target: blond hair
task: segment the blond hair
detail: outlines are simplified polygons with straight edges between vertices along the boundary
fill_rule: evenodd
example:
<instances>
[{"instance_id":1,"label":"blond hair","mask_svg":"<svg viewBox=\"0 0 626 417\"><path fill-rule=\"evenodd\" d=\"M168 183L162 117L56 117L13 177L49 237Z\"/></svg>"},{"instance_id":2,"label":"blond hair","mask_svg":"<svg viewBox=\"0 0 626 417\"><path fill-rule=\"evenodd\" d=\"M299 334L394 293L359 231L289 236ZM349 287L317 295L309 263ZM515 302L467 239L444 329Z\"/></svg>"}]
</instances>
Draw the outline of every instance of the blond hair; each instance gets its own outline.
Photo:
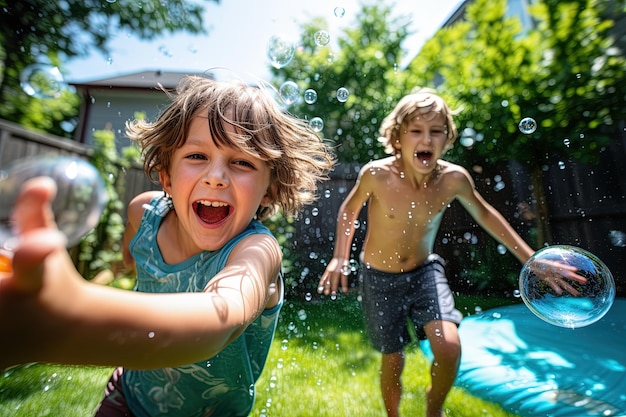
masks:
<instances>
[{"instance_id":1,"label":"blond hair","mask_svg":"<svg viewBox=\"0 0 626 417\"><path fill-rule=\"evenodd\" d=\"M444 116L448 146L449 148L456 139L458 133L453 118L458 112L451 110L447 103L433 90L428 88L420 88L402 98L391 112L382 122L379 132L380 136L378 141L385 145L385 152L389 154L393 154L400 151L393 145L398 139L398 133L401 127L406 126L411 118L417 115L430 117L434 117L439 114Z\"/></svg>"},{"instance_id":2,"label":"blond hair","mask_svg":"<svg viewBox=\"0 0 626 417\"><path fill-rule=\"evenodd\" d=\"M335 160L330 148L306 122L282 111L266 87L251 86L240 82L218 82L204 76L190 75L182 78L175 93L171 94L172 102L153 122L137 120L127 123L126 130L128 137L140 144L144 161L144 171L152 181L158 183L159 171L169 173L171 158L175 150L185 144L191 120L198 115L207 116L211 135L217 146L227 146L239 149L267 163L271 171L271 179L274 189L272 205L258 208L257 218L262 221L280 209L286 215L296 215L303 206L316 200L317 181L325 180ZM226 124L233 125L236 134L228 134L225 128Z\"/></svg>"}]
</instances>

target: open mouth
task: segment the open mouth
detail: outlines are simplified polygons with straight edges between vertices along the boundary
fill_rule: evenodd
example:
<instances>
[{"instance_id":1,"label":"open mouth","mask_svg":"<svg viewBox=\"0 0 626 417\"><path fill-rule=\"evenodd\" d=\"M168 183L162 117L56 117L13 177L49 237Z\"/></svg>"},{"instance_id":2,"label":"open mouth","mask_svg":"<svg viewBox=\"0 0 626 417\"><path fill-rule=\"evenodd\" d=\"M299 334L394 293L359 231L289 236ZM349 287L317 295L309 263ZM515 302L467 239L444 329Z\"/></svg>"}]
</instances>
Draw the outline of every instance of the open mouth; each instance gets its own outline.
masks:
<instances>
[{"instance_id":1,"label":"open mouth","mask_svg":"<svg viewBox=\"0 0 626 417\"><path fill-rule=\"evenodd\" d=\"M216 224L222 221L228 217L231 211L231 206L223 202L215 201L201 200L193 203L194 210L201 221L207 224Z\"/></svg>"},{"instance_id":2,"label":"open mouth","mask_svg":"<svg viewBox=\"0 0 626 417\"><path fill-rule=\"evenodd\" d=\"M414 156L420 161L424 164L428 164L432 158L432 152L426 151L415 152Z\"/></svg>"}]
</instances>

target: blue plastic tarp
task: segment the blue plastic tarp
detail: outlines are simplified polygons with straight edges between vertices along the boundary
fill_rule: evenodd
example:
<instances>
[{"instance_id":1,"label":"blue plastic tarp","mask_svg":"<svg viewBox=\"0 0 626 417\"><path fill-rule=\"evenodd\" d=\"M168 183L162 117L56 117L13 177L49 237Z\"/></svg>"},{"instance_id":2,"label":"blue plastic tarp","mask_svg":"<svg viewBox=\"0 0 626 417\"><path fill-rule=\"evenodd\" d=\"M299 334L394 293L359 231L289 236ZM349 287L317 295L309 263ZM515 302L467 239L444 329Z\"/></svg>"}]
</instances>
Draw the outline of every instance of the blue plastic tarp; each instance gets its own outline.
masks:
<instances>
[{"instance_id":1,"label":"blue plastic tarp","mask_svg":"<svg viewBox=\"0 0 626 417\"><path fill-rule=\"evenodd\" d=\"M599 321L589 326L573 329L558 327L547 323L537 317L523 304L492 309L463 319L459 329L462 345L462 356L459 373L455 384L476 396L500 404L504 409L523 417L543 417L626 416L626 300L617 298L608 313ZM422 341L421 346L426 355L433 358L428 341Z\"/></svg>"}]
</instances>

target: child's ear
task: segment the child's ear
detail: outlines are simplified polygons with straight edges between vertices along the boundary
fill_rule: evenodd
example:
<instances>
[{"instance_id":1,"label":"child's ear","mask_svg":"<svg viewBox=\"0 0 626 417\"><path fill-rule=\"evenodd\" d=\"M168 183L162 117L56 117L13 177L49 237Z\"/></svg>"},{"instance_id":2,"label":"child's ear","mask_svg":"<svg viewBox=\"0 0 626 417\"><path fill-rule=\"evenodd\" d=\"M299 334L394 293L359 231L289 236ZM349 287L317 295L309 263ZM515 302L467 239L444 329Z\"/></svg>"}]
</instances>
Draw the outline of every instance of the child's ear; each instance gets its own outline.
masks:
<instances>
[{"instance_id":1,"label":"child's ear","mask_svg":"<svg viewBox=\"0 0 626 417\"><path fill-rule=\"evenodd\" d=\"M399 139L398 130L398 126L397 126L390 131L389 140L389 144L393 149L397 151L401 148Z\"/></svg>"},{"instance_id":2,"label":"child's ear","mask_svg":"<svg viewBox=\"0 0 626 417\"><path fill-rule=\"evenodd\" d=\"M455 138L448 138L445 143L444 148L442 153L446 153L448 151L452 148L455 141Z\"/></svg>"},{"instance_id":3,"label":"child's ear","mask_svg":"<svg viewBox=\"0 0 626 417\"><path fill-rule=\"evenodd\" d=\"M171 177L164 171L159 171L159 180L161 184L163 189L166 193L171 195Z\"/></svg>"},{"instance_id":4,"label":"child's ear","mask_svg":"<svg viewBox=\"0 0 626 417\"><path fill-rule=\"evenodd\" d=\"M275 200L276 200L276 186L275 184L271 184L268 188L265 194L262 198L260 205L264 207L267 207L273 205Z\"/></svg>"}]
</instances>

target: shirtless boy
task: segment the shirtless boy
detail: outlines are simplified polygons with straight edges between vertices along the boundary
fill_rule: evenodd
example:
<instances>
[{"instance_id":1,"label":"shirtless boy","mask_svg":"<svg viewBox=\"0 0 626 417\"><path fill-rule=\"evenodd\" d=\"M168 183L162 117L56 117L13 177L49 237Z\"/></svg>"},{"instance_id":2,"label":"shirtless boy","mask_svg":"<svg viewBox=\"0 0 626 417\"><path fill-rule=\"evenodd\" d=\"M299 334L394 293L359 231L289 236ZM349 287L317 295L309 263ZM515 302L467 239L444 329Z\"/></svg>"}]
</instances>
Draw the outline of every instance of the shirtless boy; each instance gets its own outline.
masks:
<instances>
[{"instance_id":1,"label":"shirtless boy","mask_svg":"<svg viewBox=\"0 0 626 417\"><path fill-rule=\"evenodd\" d=\"M368 204L367 234L362 248L360 277L363 309L368 333L374 347L382 353L380 380L383 399L389 417L398 416L402 390L401 375L404 365L403 349L410 342L405 319L410 319L418 335L429 340L434 356L431 372L431 385L427 391L427 417L442 417L444 401L456 377L460 360L461 346L457 327L463 317L457 309L445 275L443 260L433 252L433 245L445 211L449 203L457 199L476 221L523 263L535 252L514 230L501 214L483 199L477 191L467 170L460 166L440 159L453 144L457 135L452 111L443 99L430 90L421 90L404 97L384 120L380 130L381 138L391 156L368 163L361 169L356 183L339 209L334 255L319 283L319 293L335 294L340 284L343 292L348 290L348 276L341 273L348 266L355 221L364 205ZM568 284L559 280L560 276L577 279L572 270L562 267L547 271L544 279L569 291Z\"/></svg>"}]
</instances>

